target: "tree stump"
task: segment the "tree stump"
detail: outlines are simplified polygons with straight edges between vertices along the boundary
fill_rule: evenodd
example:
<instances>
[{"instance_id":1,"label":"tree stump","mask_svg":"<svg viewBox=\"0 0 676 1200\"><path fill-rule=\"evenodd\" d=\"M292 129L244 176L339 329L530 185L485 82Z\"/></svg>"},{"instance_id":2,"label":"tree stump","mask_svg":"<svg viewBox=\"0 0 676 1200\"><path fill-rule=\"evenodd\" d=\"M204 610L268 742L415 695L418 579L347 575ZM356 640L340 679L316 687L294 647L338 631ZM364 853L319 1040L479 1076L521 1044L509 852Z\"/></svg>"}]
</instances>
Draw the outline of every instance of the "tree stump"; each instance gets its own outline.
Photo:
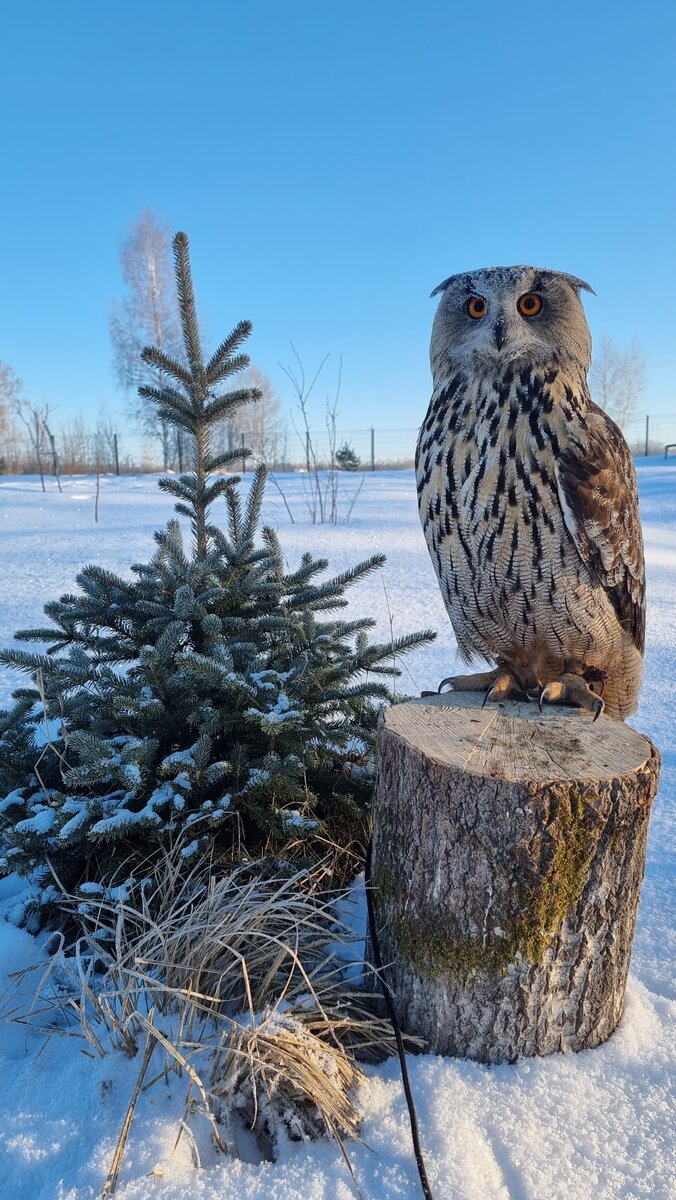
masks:
<instances>
[{"instance_id":1,"label":"tree stump","mask_svg":"<svg viewBox=\"0 0 676 1200\"><path fill-rule=\"evenodd\" d=\"M650 807L658 785L660 756L649 740L625 724L570 708L511 702L481 707L483 697L475 693L449 693L387 708L378 734L372 865L373 896L382 960L402 1030L424 1037L430 1051L494 1063L532 1055L594 1047L608 1038L621 1017L644 864Z\"/></svg>"}]
</instances>

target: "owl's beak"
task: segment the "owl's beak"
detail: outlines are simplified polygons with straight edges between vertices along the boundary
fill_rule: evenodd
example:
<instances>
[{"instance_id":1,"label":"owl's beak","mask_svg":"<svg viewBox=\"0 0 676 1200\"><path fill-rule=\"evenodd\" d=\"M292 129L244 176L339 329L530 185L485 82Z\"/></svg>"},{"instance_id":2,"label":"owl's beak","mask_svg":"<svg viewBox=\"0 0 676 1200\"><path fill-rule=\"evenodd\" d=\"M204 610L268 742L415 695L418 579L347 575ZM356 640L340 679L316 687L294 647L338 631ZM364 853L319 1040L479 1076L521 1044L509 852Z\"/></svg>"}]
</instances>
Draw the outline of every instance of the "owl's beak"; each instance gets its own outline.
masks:
<instances>
[{"instance_id":1,"label":"owl's beak","mask_svg":"<svg viewBox=\"0 0 676 1200\"><path fill-rule=\"evenodd\" d=\"M506 338L504 318L499 317L495 323L493 330L495 342L497 349L501 350Z\"/></svg>"}]
</instances>

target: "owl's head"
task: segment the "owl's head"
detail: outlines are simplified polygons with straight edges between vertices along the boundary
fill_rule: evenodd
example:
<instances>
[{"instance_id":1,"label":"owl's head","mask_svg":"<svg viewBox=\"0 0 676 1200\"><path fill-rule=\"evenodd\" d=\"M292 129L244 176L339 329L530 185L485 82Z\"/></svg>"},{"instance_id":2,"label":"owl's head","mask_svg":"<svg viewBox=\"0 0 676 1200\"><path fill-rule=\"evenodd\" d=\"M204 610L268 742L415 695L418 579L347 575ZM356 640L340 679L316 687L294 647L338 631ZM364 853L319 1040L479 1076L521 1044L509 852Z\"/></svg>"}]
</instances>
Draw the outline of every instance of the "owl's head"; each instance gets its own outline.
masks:
<instances>
[{"instance_id":1,"label":"owl's head","mask_svg":"<svg viewBox=\"0 0 676 1200\"><path fill-rule=\"evenodd\" d=\"M485 268L449 277L432 292L433 297L441 292L441 300L434 321L430 351L432 371L435 381L461 365L473 370L502 366L519 360L532 365L540 363L574 367L586 374L591 359L591 338L580 296L581 289L593 291L587 283L571 275L556 271L527 266Z\"/></svg>"}]
</instances>

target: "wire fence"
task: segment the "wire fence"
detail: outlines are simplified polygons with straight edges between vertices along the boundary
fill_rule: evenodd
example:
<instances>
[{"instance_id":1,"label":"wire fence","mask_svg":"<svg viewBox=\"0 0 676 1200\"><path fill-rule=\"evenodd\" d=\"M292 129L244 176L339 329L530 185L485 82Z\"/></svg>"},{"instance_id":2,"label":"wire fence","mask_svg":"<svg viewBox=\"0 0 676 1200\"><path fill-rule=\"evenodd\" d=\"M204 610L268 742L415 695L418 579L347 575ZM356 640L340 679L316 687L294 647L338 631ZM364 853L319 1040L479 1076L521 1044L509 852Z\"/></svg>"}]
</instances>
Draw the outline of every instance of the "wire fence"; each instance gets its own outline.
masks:
<instances>
[{"instance_id":1,"label":"wire fence","mask_svg":"<svg viewBox=\"0 0 676 1200\"><path fill-rule=\"evenodd\" d=\"M335 464L360 471L412 467L419 430L416 426L389 428L374 425L359 428L315 429L298 433L289 431L281 441L277 454L262 453L247 439L248 448L253 452L250 458L234 465L235 470L248 473L256 463L264 459L275 471L322 468ZM172 445L172 457L163 468L157 457L157 448L149 444L142 448L132 434L112 434L110 444L70 458L60 449L57 455L60 473L65 475L94 472L123 474L165 469L181 471L189 467L189 448L178 440L178 452ZM670 414L633 416L624 422L623 431L634 456L665 455L668 446L676 458L676 410ZM33 473L40 469L31 455L14 457L0 446L0 470L10 474ZM53 474L53 457L45 453L43 463L45 474Z\"/></svg>"},{"instance_id":2,"label":"wire fence","mask_svg":"<svg viewBox=\"0 0 676 1200\"><path fill-rule=\"evenodd\" d=\"M407 467L413 464L419 429L415 427L389 429L374 426L358 429L337 429L335 436L335 451L345 446L351 449L358 460L358 470L374 470L385 467ZM624 422L623 432L635 456L664 454L667 446L672 445L672 453L676 453L676 411L672 414L653 416L647 414L637 415ZM331 439L328 430L309 430L309 441L304 435L289 446L288 453L289 464L298 467L312 467L313 457L321 465L331 461Z\"/></svg>"},{"instance_id":3,"label":"wire fence","mask_svg":"<svg viewBox=\"0 0 676 1200\"><path fill-rule=\"evenodd\" d=\"M624 434L634 454L638 456L660 454L665 454L667 446L676 447L676 413L664 415L654 416L646 414L629 418L624 424L623 429Z\"/></svg>"},{"instance_id":4,"label":"wire fence","mask_svg":"<svg viewBox=\"0 0 676 1200\"><path fill-rule=\"evenodd\" d=\"M291 441L288 451L289 463L295 466L310 468L315 460L321 465L331 461L332 445L340 463L342 449L347 447L356 455L355 469L376 469L388 466L413 466L419 429L415 427L388 429L373 426L359 429L336 429L335 436L326 429L314 430Z\"/></svg>"}]
</instances>

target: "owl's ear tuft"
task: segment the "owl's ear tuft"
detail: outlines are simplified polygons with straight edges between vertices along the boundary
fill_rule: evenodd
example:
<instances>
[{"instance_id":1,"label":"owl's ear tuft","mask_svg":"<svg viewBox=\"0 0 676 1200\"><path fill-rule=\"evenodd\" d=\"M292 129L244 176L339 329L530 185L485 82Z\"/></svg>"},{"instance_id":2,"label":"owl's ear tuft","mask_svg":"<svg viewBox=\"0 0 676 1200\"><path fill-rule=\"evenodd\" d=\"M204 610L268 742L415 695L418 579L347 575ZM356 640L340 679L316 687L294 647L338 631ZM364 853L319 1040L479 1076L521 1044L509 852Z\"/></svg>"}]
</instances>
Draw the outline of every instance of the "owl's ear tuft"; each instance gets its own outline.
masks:
<instances>
[{"instance_id":1,"label":"owl's ear tuft","mask_svg":"<svg viewBox=\"0 0 676 1200\"><path fill-rule=\"evenodd\" d=\"M565 273L561 273L561 276L579 293L582 289L596 296L595 290L586 282L577 277Z\"/></svg>"},{"instance_id":2,"label":"owl's ear tuft","mask_svg":"<svg viewBox=\"0 0 676 1200\"><path fill-rule=\"evenodd\" d=\"M434 289L430 294L430 298L442 293L446 290L451 283L459 278L457 274L449 277L439 284Z\"/></svg>"}]
</instances>

